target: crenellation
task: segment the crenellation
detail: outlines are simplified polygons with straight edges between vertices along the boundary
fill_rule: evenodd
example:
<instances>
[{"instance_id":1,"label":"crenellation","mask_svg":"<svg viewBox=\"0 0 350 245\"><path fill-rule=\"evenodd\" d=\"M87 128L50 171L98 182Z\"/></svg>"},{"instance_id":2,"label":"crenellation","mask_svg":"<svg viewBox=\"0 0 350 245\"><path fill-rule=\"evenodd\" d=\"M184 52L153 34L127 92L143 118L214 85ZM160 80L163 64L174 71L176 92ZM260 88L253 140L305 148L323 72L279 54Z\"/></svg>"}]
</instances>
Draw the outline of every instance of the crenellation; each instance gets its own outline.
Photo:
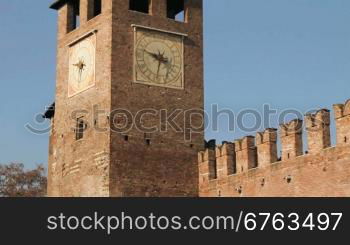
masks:
<instances>
[{"instance_id":1,"label":"crenellation","mask_svg":"<svg viewBox=\"0 0 350 245\"><path fill-rule=\"evenodd\" d=\"M350 114L350 99L346 101L344 107L343 115L345 116L349 116Z\"/></svg>"},{"instance_id":2,"label":"crenellation","mask_svg":"<svg viewBox=\"0 0 350 245\"><path fill-rule=\"evenodd\" d=\"M303 121L299 119L294 119L296 120L293 120L288 123L280 125L280 135L282 150L282 159L283 161L295 158L295 157L303 155L303 148L302 135Z\"/></svg>"},{"instance_id":3,"label":"crenellation","mask_svg":"<svg viewBox=\"0 0 350 245\"><path fill-rule=\"evenodd\" d=\"M350 100L349 100L344 104L337 104L333 106L334 110L336 126L337 138L336 136L337 141L337 145L342 145L349 144L350 142Z\"/></svg>"},{"instance_id":4,"label":"crenellation","mask_svg":"<svg viewBox=\"0 0 350 245\"><path fill-rule=\"evenodd\" d=\"M333 108L335 119L337 119L342 118L344 115L344 104L335 104L334 106L333 104Z\"/></svg>"},{"instance_id":5,"label":"crenellation","mask_svg":"<svg viewBox=\"0 0 350 245\"><path fill-rule=\"evenodd\" d=\"M313 114L307 114L305 117L305 121L308 138L308 150L309 154L315 154L319 152L323 149L327 148L331 146L330 121L330 111L326 109L322 109Z\"/></svg>"},{"instance_id":6,"label":"crenellation","mask_svg":"<svg viewBox=\"0 0 350 245\"><path fill-rule=\"evenodd\" d=\"M303 124L303 120L299 119L295 119L287 123L283 124L280 125L281 136L283 137L286 136L297 134L301 132L302 132Z\"/></svg>"},{"instance_id":7,"label":"crenellation","mask_svg":"<svg viewBox=\"0 0 350 245\"><path fill-rule=\"evenodd\" d=\"M248 136L233 143L226 142L216 148L217 177L206 182L202 182L200 186L200 196L214 197L221 196L245 197L268 196L274 197L289 196L303 197L308 196L339 196L350 195L348 172L344 171L350 169L350 146L349 142L350 132L350 100L343 104L334 105L334 109L338 142L335 147L331 147L330 121L330 110L322 109L314 113L305 115L305 125L308 138L309 154L303 154L303 144L302 140L303 120L296 119L280 126L280 136L282 151L282 158L278 161L277 147L278 129L270 128L256 134L256 138ZM236 170L233 175L226 172L227 163L235 165ZM336 176L342 182L333 182L333 178L328 176ZM227 155L227 159L222 157Z\"/></svg>"},{"instance_id":8,"label":"crenellation","mask_svg":"<svg viewBox=\"0 0 350 245\"><path fill-rule=\"evenodd\" d=\"M239 173L245 172L249 170L249 169L256 168L257 166L257 150L255 146L255 137L253 136L247 136L242 139L238 140L235 141L236 162L236 172Z\"/></svg>"},{"instance_id":9,"label":"crenellation","mask_svg":"<svg viewBox=\"0 0 350 245\"><path fill-rule=\"evenodd\" d=\"M234 174L236 171L235 157L235 153L234 144L230 143L226 143L224 144L216 147L216 157L217 177L218 179L225 177L225 176Z\"/></svg>"},{"instance_id":10,"label":"crenellation","mask_svg":"<svg viewBox=\"0 0 350 245\"><path fill-rule=\"evenodd\" d=\"M258 165L259 167L263 167L267 165L272 163L277 162L278 158L277 151L277 132L278 130L274 128L269 128L262 132L258 132L256 138L257 151L258 161Z\"/></svg>"}]
</instances>

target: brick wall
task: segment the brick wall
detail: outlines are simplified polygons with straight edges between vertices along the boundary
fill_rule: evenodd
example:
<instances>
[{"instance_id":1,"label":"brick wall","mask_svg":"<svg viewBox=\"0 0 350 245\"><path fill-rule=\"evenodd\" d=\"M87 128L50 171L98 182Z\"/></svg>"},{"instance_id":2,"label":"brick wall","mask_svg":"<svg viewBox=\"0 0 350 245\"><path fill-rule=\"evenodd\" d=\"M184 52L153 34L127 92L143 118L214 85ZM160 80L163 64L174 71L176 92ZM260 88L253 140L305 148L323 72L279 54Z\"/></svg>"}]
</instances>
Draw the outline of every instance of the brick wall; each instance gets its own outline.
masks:
<instances>
[{"instance_id":1,"label":"brick wall","mask_svg":"<svg viewBox=\"0 0 350 245\"><path fill-rule=\"evenodd\" d=\"M58 11L57 81L56 86L56 110L50 142L48 196L198 196L198 179L197 152L204 149L204 131L192 134L191 140L185 140L184 133L171 130L150 134L146 134L135 128L123 134L110 130L111 117L109 113L114 110L125 109L135 115L139 111L147 108L159 111L164 109L170 114L177 109L198 109L203 110L204 104L203 77L203 25L202 0L185 0L187 22L183 23L167 18L165 0L152 0L150 14L143 13L129 10L129 0L102 0L102 14L91 19L92 0L80 0L80 27L70 32L74 25L72 15L72 6L63 0ZM184 90L179 90L133 83L133 67L134 31L132 24L140 25L175 32L183 33L188 35L184 42L184 68L185 86ZM95 86L72 97L67 96L68 66L68 50L70 44L93 30L97 39L96 53L96 82ZM87 111L84 115L88 124L82 140L76 141L74 129L75 121L71 116L76 109ZM109 115L101 115L96 123L93 114L95 105L100 110L104 110ZM148 127L158 123L152 119L144 118ZM108 130L100 132L94 129L95 124ZM195 120L201 122L202 118L198 116ZM182 125L182 121L177 122Z\"/></svg>"},{"instance_id":2,"label":"brick wall","mask_svg":"<svg viewBox=\"0 0 350 245\"><path fill-rule=\"evenodd\" d=\"M199 184L200 196L204 197L208 196L213 197L223 196L230 197L337 197L350 196L350 143L348 139L350 130L350 100L343 104L339 104L334 106L337 135L337 145L331 148L330 137L330 110L323 109L314 114L305 115L305 123L308 140L308 153L303 153L302 130L303 121L299 120L294 120L280 127L280 135L282 151L281 161L277 160L277 129L268 129L263 132L259 132L254 143L254 137L250 136L232 143L226 143L221 146L217 146L216 150L210 149L199 153L199 162L200 180ZM235 169L234 173L229 173L229 169Z\"/></svg>"},{"instance_id":3,"label":"brick wall","mask_svg":"<svg viewBox=\"0 0 350 245\"><path fill-rule=\"evenodd\" d=\"M52 122L53 126L50 138L50 147L48 177L48 196L72 197L79 196L109 196L109 190L105 188L109 181L109 163L110 153L109 142L110 136L108 131L100 132L94 129L96 123L102 128L108 126L107 116L101 116L94 123L94 106L109 112L111 101L110 97L111 71L111 34L112 2L108 0L103 1L102 14L88 21L88 0L80 0L80 27L72 31L68 28L71 24L69 5L65 4L58 11L57 56L56 93L55 117ZM95 31L97 41L96 46L96 77L95 86L72 97L68 97L68 52L70 44L92 31ZM73 116L77 110L81 111L88 125L84 133L85 135L82 140L76 141L74 132L76 120ZM100 163L103 154L105 163Z\"/></svg>"},{"instance_id":4,"label":"brick wall","mask_svg":"<svg viewBox=\"0 0 350 245\"><path fill-rule=\"evenodd\" d=\"M129 0L114 1L113 9L112 70L112 109L128 109L134 116L139 110L150 109L158 111L165 110L170 114L176 110L203 109L204 105L203 72L203 24L202 0L191 0L185 1L187 11L187 24L166 18L166 0L152 0L151 15L128 10ZM184 132L177 132L168 125L168 131L146 134L134 127L129 131L123 134L112 132L111 137L111 196L198 196L198 169L196 161L198 151L204 148L204 132L191 134L191 140L185 140ZM181 33L189 35L184 40L184 66L185 88L181 90L133 83L133 66L134 32L132 24L140 25L158 29ZM159 125L159 117L144 117L144 124L151 127ZM183 115L179 115L176 121L184 131ZM125 142L125 135L129 137ZM149 140L150 145L145 141ZM197 125L202 123L193 123Z\"/></svg>"}]
</instances>

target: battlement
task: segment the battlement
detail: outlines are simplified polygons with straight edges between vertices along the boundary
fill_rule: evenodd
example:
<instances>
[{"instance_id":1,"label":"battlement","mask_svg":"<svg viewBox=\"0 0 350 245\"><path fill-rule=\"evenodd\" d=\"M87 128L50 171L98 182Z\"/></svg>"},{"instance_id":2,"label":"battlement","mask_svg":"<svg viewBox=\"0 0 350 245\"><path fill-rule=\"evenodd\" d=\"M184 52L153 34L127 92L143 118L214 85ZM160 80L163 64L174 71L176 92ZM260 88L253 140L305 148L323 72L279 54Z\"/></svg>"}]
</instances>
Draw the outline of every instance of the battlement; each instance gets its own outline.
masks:
<instances>
[{"instance_id":1,"label":"battlement","mask_svg":"<svg viewBox=\"0 0 350 245\"><path fill-rule=\"evenodd\" d=\"M277 136L278 138L277 132L278 130L273 128L269 128L262 132L258 132L256 137L257 153L257 162L259 166L264 166L271 163L276 162L277 162L278 158L277 153Z\"/></svg>"},{"instance_id":2,"label":"battlement","mask_svg":"<svg viewBox=\"0 0 350 245\"><path fill-rule=\"evenodd\" d=\"M234 142L234 146L236 155L236 167L237 173L241 173L246 171L249 169L254 168L257 166L256 161L256 156L257 154L255 144L255 137L251 136L248 136Z\"/></svg>"},{"instance_id":3,"label":"battlement","mask_svg":"<svg viewBox=\"0 0 350 245\"><path fill-rule=\"evenodd\" d=\"M308 153L312 154L316 153L322 150L331 146L330 121L330 111L326 109L318 110L315 114L306 114L305 119L306 128L308 135Z\"/></svg>"},{"instance_id":4,"label":"battlement","mask_svg":"<svg viewBox=\"0 0 350 245\"><path fill-rule=\"evenodd\" d=\"M349 100L344 104L337 104L333 106L333 111L334 109L336 123L337 133L337 144L340 145L344 144L348 144L350 139L350 100Z\"/></svg>"},{"instance_id":5,"label":"battlement","mask_svg":"<svg viewBox=\"0 0 350 245\"><path fill-rule=\"evenodd\" d=\"M303 158L312 159L318 159L318 162L322 162L322 158L318 157L331 148L331 138L330 127L331 123L330 116L330 110L326 109L322 109L317 112L305 115L304 120L296 119L281 125L279 129L269 128L256 134L256 137L252 136L247 136L231 143L225 142L214 149L209 147L206 151L199 153L200 180L200 189L208 187L211 181L216 181L217 186L226 181L228 177L239 179L245 176L249 179L251 170L256 173L265 168L269 168L269 166L288 164L289 166L295 162L303 161ZM339 146L350 146L350 100L343 104L334 105L335 120L337 133L336 132L337 143L335 148ZM303 127L307 135L308 150L305 154L303 151ZM281 144L281 158L278 158L277 147L278 136ZM340 158L328 156L327 162Z\"/></svg>"}]
</instances>

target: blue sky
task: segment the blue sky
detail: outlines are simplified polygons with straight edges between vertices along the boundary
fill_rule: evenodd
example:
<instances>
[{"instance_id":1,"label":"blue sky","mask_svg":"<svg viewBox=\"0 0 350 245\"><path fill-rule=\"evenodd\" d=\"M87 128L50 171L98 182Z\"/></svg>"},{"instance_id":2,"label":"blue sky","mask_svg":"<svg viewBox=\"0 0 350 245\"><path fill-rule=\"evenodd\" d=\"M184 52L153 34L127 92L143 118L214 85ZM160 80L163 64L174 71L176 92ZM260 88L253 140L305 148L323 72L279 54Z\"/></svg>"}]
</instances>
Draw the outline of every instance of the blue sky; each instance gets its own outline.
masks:
<instances>
[{"instance_id":1,"label":"blue sky","mask_svg":"<svg viewBox=\"0 0 350 245\"><path fill-rule=\"evenodd\" d=\"M350 64L350 1L345 0L205 0L205 71L206 107L209 111L211 104L218 104L220 108L229 108L236 112L247 108L261 111L263 103L281 111L290 107L304 112L314 108L325 107L330 108L335 103L342 103L349 98ZM13 161L25 163L27 167L32 167L37 163L47 163L48 135L34 135L23 127L28 123L34 124L35 116L44 110L46 106L54 100L56 37L56 12L47 8L50 0L1 0L0 7L0 162L5 163ZM207 129L207 138L216 138L220 140L232 140L247 133L242 131L228 132L225 117L218 123L221 127L218 133ZM270 126L276 126L278 123L275 117ZM247 124L253 121L247 116Z\"/></svg>"}]
</instances>

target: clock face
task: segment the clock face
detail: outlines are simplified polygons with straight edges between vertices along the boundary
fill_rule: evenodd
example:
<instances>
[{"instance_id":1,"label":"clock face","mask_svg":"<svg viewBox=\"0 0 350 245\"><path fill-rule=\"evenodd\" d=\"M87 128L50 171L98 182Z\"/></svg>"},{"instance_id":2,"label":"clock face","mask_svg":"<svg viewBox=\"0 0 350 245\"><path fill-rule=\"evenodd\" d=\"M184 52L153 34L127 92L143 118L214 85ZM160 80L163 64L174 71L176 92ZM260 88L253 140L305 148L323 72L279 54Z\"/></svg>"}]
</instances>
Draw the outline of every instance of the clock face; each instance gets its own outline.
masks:
<instances>
[{"instance_id":1,"label":"clock face","mask_svg":"<svg viewBox=\"0 0 350 245\"><path fill-rule=\"evenodd\" d=\"M84 39L70 47L69 52L69 73L68 92L68 96L70 97L79 93L95 85L95 36L95 34Z\"/></svg>"},{"instance_id":2,"label":"clock face","mask_svg":"<svg viewBox=\"0 0 350 245\"><path fill-rule=\"evenodd\" d=\"M144 84L160 86L172 88L182 89L184 88L183 63L183 36L175 34L152 30L141 28L136 28L135 39L134 70L135 82Z\"/></svg>"}]
</instances>

